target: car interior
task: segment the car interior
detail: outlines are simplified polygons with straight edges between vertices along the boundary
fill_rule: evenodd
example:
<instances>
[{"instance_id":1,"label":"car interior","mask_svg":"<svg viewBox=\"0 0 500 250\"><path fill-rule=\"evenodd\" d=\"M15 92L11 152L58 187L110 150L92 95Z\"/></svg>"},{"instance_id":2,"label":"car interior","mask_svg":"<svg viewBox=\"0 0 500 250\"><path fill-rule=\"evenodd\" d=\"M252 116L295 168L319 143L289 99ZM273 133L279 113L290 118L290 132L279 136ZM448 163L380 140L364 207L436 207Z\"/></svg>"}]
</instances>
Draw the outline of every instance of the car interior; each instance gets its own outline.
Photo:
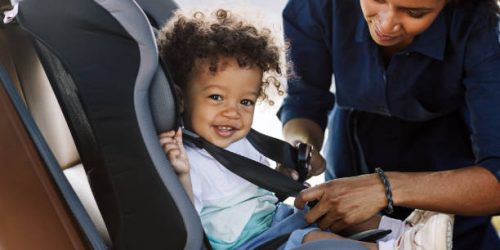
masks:
<instances>
[{"instance_id":1,"label":"car interior","mask_svg":"<svg viewBox=\"0 0 500 250\"><path fill-rule=\"evenodd\" d=\"M0 222L0 249L210 249L197 214L165 156L157 139L157 133L178 127L178 110L167 71L159 60L154 34L179 6L172 0L26 0L18 1L0 0L1 12L18 9L17 17L8 23L0 24L0 137L2 141L0 155ZM317 243L302 249L316 249L324 245Z\"/></svg>"}]
</instances>

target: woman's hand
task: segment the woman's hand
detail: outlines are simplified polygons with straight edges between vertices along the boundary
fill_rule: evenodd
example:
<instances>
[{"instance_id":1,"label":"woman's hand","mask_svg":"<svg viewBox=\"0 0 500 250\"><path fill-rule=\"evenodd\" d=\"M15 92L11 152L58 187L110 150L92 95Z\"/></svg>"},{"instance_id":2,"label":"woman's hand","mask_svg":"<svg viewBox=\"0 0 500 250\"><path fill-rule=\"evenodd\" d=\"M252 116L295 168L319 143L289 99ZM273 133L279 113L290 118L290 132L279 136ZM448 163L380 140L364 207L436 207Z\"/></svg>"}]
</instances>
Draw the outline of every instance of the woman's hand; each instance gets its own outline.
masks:
<instances>
[{"instance_id":1,"label":"woman's hand","mask_svg":"<svg viewBox=\"0 0 500 250\"><path fill-rule=\"evenodd\" d=\"M161 133L159 136L159 140L161 145L177 175L184 175L189 173L189 164L187 156L184 147L182 143L182 132L180 128L176 132L172 130L167 132Z\"/></svg>"},{"instance_id":2,"label":"woman's hand","mask_svg":"<svg viewBox=\"0 0 500 250\"><path fill-rule=\"evenodd\" d=\"M317 222L321 229L330 229L334 232L339 232L348 227L366 221L371 218L387 205L383 184L375 173L353 177L345 178L341 178L326 182L314 187L303 190L295 200L295 207L302 209L307 202L317 200L319 201L305 216L306 221L310 223Z\"/></svg>"},{"instance_id":3,"label":"woman's hand","mask_svg":"<svg viewBox=\"0 0 500 250\"><path fill-rule=\"evenodd\" d=\"M313 121L305 118L293 118L283 125L283 135L286 141L292 145L297 145L299 142L306 143L313 146L312 156L310 162L311 168L306 179L313 176L323 173L326 167L326 160L319 154L323 140L323 131L319 125ZM294 180L298 180L298 175L297 171L291 170L285 166L277 165L277 170L294 179Z\"/></svg>"},{"instance_id":4,"label":"woman's hand","mask_svg":"<svg viewBox=\"0 0 500 250\"><path fill-rule=\"evenodd\" d=\"M311 152L310 169L306 178L307 179L308 179L313 176L316 176L324 172L326 167L326 161L321 155L318 150L314 149L314 146ZM299 180L299 175L297 171L293 169L287 167L283 165L278 163L276 167L276 170L290 177L295 180ZM299 144L298 143L298 142L294 144L295 145Z\"/></svg>"},{"instance_id":5,"label":"woman's hand","mask_svg":"<svg viewBox=\"0 0 500 250\"><path fill-rule=\"evenodd\" d=\"M311 168L308 174L307 179L313 176L316 176L321 174L325 171L326 167L326 161L322 156L319 151L315 148L313 148L311 154L312 152L311 160L310 162Z\"/></svg>"}]
</instances>

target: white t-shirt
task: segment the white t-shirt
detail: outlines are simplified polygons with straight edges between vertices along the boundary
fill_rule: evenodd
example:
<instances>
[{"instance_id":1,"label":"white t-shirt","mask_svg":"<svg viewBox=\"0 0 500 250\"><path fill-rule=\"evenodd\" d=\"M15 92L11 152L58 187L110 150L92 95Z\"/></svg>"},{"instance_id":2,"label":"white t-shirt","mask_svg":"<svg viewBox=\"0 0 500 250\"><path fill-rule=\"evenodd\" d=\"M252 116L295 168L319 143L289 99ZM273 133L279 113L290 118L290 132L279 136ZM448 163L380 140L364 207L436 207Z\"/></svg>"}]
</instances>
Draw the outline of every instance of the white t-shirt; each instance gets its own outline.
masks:
<instances>
[{"instance_id":1,"label":"white t-shirt","mask_svg":"<svg viewBox=\"0 0 500 250\"><path fill-rule=\"evenodd\" d=\"M235 247L269 228L278 200L272 193L256 186L228 170L217 161L204 150L186 145L186 151L191 167L190 173L193 191L194 206L199 214L205 231L213 247L217 249L226 249ZM225 149L269 166L268 160L262 155L244 138L230 145Z\"/></svg>"}]
</instances>

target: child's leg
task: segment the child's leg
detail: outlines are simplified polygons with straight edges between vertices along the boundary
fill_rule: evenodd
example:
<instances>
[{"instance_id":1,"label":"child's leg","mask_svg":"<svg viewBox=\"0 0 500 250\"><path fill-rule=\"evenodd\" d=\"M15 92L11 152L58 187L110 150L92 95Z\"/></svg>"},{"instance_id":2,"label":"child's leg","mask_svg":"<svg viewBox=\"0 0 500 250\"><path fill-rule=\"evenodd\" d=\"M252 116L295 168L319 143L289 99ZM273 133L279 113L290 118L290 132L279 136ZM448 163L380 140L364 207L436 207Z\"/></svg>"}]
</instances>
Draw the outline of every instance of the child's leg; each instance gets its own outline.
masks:
<instances>
[{"instance_id":1,"label":"child's leg","mask_svg":"<svg viewBox=\"0 0 500 250\"><path fill-rule=\"evenodd\" d=\"M312 250L310 249L319 250L341 249L344 250L365 250L370 249L363 245L358 242L350 240L330 239L326 240L318 240L309 242L293 250Z\"/></svg>"},{"instance_id":2,"label":"child's leg","mask_svg":"<svg viewBox=\"0 0 500 250\"><path fill-rule=\"evenodd\" d=\"M380 250L406 250L427 249L444 250L451 249L452 245L453 219L454 220L452 215L435 212L420 210L416 210L404 221L402 221L384 216L381 220L379 228L384 229L391 229L392 233L377 242Z\"/></svg>"},{"instance_id":3,"label":"child's leg","mask_svg":"<svg viewBox=\"0 0 500 250\"><path fill-rule=\"evenodd\" d=\"M310 225L305 221L304 216L306 210L296 210L292 207L288 205L284 204L280 204L277 208L275 213L271 227L267 230L261 234L251 239L238 247L238 249L253 249L258 246L268 241L276 238L285 234L290 234L295 230L304 228Z\"/></svg>"},{"instance_id":4,"label":"child's leg","mask_svg":"<svg viewBox=\"0 0 500 250\"><path fill-rule=\"evenodd\" d=\"M289 239L283 249L286 250L295 249L300 246L308 242L311 242L328 239L332 241L329 249L340 249L335 244L343 242L352 242L353 245L357 246L358 244L365 247L370 250L374 250L378 249L376 243L363 242L351 240L330 232L322 231L318 228L307 228L309 229L296 230L291 234ZM361 249L356 247L355 249Z\"/></svg>"},{"instance_id":5,"label":"child's leg","mask_svg":"<svg viewBox=\"0 0 500 250\"><path fill-rule=\"evenodd\" d=\"M453 215L435 212L419 210L415 210L405 221L405 231L395 240L394 249L399 250L413 250L422 249L445 250L450 250L452 247L452 239L454 218Z\"/></svg>"}]
</instances>

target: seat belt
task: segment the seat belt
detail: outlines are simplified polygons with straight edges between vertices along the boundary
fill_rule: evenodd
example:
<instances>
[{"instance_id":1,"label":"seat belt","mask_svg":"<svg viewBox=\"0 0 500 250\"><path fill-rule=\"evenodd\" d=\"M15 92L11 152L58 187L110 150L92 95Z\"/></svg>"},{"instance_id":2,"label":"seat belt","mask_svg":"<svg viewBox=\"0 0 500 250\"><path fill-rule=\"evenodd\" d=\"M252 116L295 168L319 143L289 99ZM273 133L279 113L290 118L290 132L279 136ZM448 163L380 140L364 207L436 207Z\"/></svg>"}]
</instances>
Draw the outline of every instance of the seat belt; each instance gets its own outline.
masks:
<instances>
[{"instance_id":1,"label":"seat belt","mask_svg":"<svg viewBox=\"0 0 500 250\"><path fill-rule=\"evenodd\" d=\"M226 150L212 144L189 130L183 129L183 137L184 141L191 143L199 148L204 149L220 163L232 172L252 183L258 186L275 193L281 195L288 197L296 197L301 190L308 187L261 163ZM270 144L276 146L281 145L282 147L273 149L267 152L272 152L270 159L277 160L282 163L281 158L287 157L291 157L298 154L297 150L290 146L289 144L259 133L254 133L251 140L259 140L261 151L265 148L262 143L266 141L265 137L273 139ZM290 164L294 162L290 159L286 161ZM265 151L263 155L267 156Z\"/></svg>"},{"instance_id":2,"label":"seat belt","mask_svg":"<svg viewBox=\"0 0 500 250\"><path fill-rule=\"evenodd\" d=\"M297 181L300 183L304 183L310 170L310 163L312 147L311 145L304 143L298 143L296 148L286 142L260 133L253 129L248 132L247 138L257 151L276 162L282 163L285 167L291 168L297 171L299 176Z\"/></svg>"}]
</instances>

